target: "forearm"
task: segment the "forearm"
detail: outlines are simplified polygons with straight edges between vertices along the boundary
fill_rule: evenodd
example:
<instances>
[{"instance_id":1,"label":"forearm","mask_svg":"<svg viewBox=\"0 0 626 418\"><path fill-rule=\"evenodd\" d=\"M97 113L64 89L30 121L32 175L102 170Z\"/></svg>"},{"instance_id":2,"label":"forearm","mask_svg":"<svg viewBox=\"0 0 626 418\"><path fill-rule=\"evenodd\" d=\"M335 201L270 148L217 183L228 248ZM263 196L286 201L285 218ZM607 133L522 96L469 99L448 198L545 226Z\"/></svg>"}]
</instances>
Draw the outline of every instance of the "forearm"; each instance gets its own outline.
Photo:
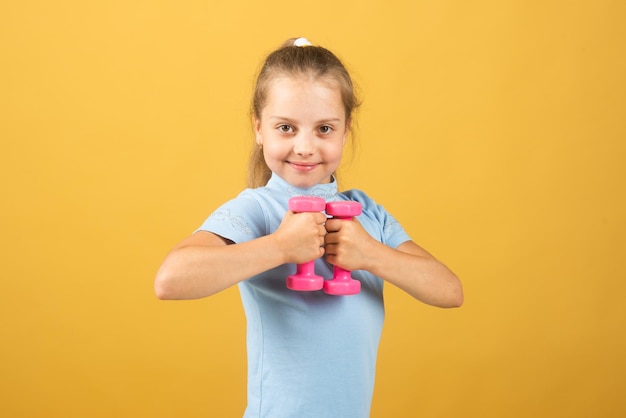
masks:
<instances>
[{"instance_id":1,"label":"forearm","mask_svg":"<svg viewBox=\"0 0 626 418\"><path fill-rule=\"evenodd\" d=\"M295 214L288 210L278 229L272 233L243 243L235 244L211 232L199 231L181 242L168 254L157 274L155 281L155 294L162 299L189 299L200 298L211 295L249 278L283 264L292 263L301 263L321 257L324 252L322 245L324 241L325 230L323 225L326 220L325 215L320 212Z\"/></svg>"},{"instance_id":2,"label":"forearm","mask_svg":"<svg viewBox=\"0 0 626 418\"><path fill-rule=\"evenodd\" d=\"M408 242L395 249L376 242L375 246L370 253L372 257L368 258L365 267L369 272L402 289L417 299L427 304L445 308L462 306L463 300L463 293L460 281L450 269L412 242Z\"/></svg>"},{"instance_id":3,"label":"forearm","mask_svg":"<svg viewBox=\"0 0 626 418\"><path fill-rule=\"evenodd\" d=\"M276 248L273 236L270 235L239 244L224 245L182 245L172 250L167 256L157 274L155 281L155 292L160 299L196 299L212 295L244 280L275 267L284 263L282 252Z\"/></svg>"}]
</instances>

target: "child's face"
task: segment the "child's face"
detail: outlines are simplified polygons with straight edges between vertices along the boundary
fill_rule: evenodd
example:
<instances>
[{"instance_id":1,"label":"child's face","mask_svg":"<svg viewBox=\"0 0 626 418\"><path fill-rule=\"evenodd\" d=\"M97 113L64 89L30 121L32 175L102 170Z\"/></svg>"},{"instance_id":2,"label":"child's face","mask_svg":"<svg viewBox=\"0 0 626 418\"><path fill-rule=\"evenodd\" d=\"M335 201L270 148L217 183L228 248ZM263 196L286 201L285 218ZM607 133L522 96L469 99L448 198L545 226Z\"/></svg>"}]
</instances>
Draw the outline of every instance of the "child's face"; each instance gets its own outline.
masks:
<instances>
[{"instance_id":1,"label":"child's face","mask_svg":"<svg viewBox=\"0 0 626 418\"><path fill-rule=\"evenodd\" d=\"M338 168L349 130L339 88L329 83L303 76L301 77L281 77L273 81L268 90L266 104L262 111L261 120L255 120L256 143L263 146L263 152L266 163L271 170L293 186L303 188L311 187L317 184L330 182L332 173Z\"/></svg>"}]
</instances>

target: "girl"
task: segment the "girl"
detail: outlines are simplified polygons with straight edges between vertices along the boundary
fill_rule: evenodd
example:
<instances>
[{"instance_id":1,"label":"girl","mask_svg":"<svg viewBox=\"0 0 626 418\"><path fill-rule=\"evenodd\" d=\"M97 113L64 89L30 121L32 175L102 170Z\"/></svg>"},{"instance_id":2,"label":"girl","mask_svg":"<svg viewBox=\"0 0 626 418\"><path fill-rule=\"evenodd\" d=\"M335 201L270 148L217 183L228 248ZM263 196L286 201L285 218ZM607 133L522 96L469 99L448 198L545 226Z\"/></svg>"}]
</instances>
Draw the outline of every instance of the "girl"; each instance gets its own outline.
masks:
<instances>
[{"instance_id":1,"label":"girl","mask_svg":"<svg viewBox=\"0 0 626 418\"><path fill-rule=\"evenodd\" d=\"M256 146L251 158L249 188L216 210L195 233L178 244L166 257L156 276L155 291L159 299L189 299L206 297L238 283L247 321L248 369L248 404L243 417L369 418L377 353L383 322L383 281L398 286L423 303L441 307L457 307L463 303L462 287L459 280L449 269L412 241L395 219L361 190L338 192L334 174L339 165L358 101L348 71L333 53L300 38L290 40L268 56L257 78L252 107ZM316 274L331 278L333 265L353 271L352 276L361 282L361 293L351 296L331 296L319 291L295 292L286 288L284 279L295 271L295 264L315 260ZM329 219L322 213L294 213L288 209L288 199L293 196L317 196L329 201L347 200L360 202L364 212L352 221Z\"/></svg>"}]
</instances>

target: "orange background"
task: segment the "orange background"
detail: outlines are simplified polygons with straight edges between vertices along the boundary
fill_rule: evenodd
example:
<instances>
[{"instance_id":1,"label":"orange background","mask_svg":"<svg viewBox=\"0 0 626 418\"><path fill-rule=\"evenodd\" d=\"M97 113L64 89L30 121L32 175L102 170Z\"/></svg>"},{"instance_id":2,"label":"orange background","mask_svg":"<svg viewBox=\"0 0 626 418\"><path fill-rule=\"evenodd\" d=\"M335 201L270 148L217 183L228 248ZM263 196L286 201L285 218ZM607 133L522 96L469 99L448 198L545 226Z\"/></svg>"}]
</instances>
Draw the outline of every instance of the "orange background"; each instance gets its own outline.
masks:
<instances>
[{"instance_id":1,"label":"orange background","mask_svg":"<svg viewBox=\"0 0 626 418\"><path fill-rule=\"evenodd\" d=\"M94 1L27 1L0 4L0 155L1 195L0 415L8 417L241 417L245 403L245 322L236 287L202 301L158 302L152 292L153 276L168 249L195 229L214 208L243 189L251 132L247 112L253 79L262 58L288 37L302 35L335 51L348 64L363 93L355 157L341 169L342 186L363 188L396 216L417 242L448 264L463 280L467 302L460 310L442 310L422 305L390 285L386 290L387 319L380 350L372 417L613 417L625 415L626 277L624 272L626 195L626 99L625 5L617 1L362 1L358 2Z\"/></svg>"}]
</instances>

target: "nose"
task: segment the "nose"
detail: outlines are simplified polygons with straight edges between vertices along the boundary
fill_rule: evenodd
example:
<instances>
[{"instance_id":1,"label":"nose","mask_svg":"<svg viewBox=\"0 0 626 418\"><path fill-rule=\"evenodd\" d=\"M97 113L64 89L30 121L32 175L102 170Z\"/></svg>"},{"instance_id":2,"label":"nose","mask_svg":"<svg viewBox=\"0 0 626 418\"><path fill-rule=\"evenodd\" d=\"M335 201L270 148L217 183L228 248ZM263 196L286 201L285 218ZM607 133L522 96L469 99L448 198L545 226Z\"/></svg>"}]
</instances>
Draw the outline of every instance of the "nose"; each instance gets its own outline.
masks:
<instances>
[{"instance_id":1,"label":"nose","mask_svg":"<svg viewBox=\"0 0 626 418\"><path fill-rule=\"evenodd\" d=\"M312 135L302 132L294 138L293 150L295 154L303 156L308 156L313 154L315 146L314 145L314 138Z\"/></svg>"}]
</instances>

